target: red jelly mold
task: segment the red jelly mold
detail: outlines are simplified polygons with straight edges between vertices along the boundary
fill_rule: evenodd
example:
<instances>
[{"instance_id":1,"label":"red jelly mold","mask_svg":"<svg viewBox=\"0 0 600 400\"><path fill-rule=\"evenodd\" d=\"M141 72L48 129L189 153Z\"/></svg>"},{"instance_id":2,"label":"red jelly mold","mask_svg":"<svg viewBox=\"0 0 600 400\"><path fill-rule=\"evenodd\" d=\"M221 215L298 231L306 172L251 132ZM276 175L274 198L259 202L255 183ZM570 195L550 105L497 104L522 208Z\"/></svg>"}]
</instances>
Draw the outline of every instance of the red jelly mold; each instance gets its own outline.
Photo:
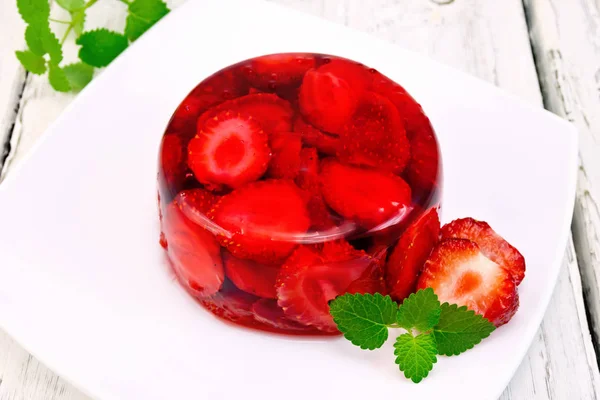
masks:
<instances>
[{"instance_id":1,"label":"red jelly mold","mask_svg":"<svg viewBox=\"0 0 600 400\"><path fill-rule=\"evenodd\" d=\"M160 150L158 182L161 223L161 242L181 283L205 307L219 317L251 328L298 335L339 334L328 312L328 301L343 293L385 293L400 301L414 290L422 263L439 229L438 210L441 193L441 161L435 133L422 108L403 87L373 69L356 62L330 55L289 53L258 57L223 69L200 83L179 105L167 127Z\"/></svg>"}]
</instances>

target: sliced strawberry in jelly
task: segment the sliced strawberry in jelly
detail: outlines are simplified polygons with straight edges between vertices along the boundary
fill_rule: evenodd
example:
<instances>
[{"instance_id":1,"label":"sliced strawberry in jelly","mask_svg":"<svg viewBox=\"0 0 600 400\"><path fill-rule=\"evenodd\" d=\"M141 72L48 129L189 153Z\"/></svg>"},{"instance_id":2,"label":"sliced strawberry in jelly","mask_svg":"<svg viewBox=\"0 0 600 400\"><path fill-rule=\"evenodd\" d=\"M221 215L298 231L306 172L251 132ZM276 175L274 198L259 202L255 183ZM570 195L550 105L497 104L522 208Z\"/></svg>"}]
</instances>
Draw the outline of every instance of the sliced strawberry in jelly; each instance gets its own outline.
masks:
<instances>
[{"instance_id":1,"label":"sliced strawberry in jelly","mask_svg":"<svg viewBox=\"0 0 600 400\"><path fill-rule=\"evenodd\" d=\"M439 241L440 225L437 209L433 208L426 212L412 223L402 235L391 253L387 263L386 274L386 281L391 295L394 300L401 302L412 293L416 291L417 282L423 267L432 250Z\"/></svg>"},{"instance_id":2,"label":"sliced strawberry in jelly","mask_svg":"<svg viewBox=\"0 0 600 400\"><path fill-rule=\"evenodd\" d=\"M240 97L220 104L203 113L198 120L198 131L210 119L212 119L221 112L226 111L238 112L250 116L269 134L276 132L287 132L291 131L292 125L293 110L289 102L280 98L277 95L268 93L257 93Z\"/></svg>"},{"instance_id":3,"label":"sliced strawberry in jelly","mask_svg":"<svg viewBox=\"0 0 600 400\"><path fill-rule=\"evenodd\" d=\"M170 201L175 195L179 191L183 188L187 166L185 149L182 138L178 135L173 133L169 133L164 136L162 142L160 152L160 169L158 177L159 183L161 190L164 202Z\"/></svg>"},{"instance_id":4,"label":"sliced strawberry in jelly","mask_svg":"<svg viewBox=\"0 0 600 400\"><path fill-rule=\"evenodd\" d=\"M297 117L294 122L293 131L300 134L305 145L311 147L315 147L320 152L327 155L335 155L339 151L341 144L339 136L332 134L325 133L306 122L302 117Z\"/></svg>"},{"instance_id":5,"label":"sliced strawberry in jelly","mask_svg":"<svg viewBox=\"0 0 600 400\"><path fill-rule=\"evenodd\" d=\"M316 148L302 148L299 153L300 163L298 176L296 178L297 186L314 194L320 194L321 192L320 186L319 169L320 160Z\"/></svg>"},{"instance_id":6,"label":"sliced strawberry in jelly","mask_svg":"<svg viewBox=\"0 0 600 400\"><path fill-rule=\"evenodd\" d=\"M371 90L385 97L393 103L403 121L406 131L406 135L409 141L411 157L405 171L407 179L415 191L421 191L426 192L430 191L439 178L439 150L433 129L429 120L422 108L404 88L383 75L376 73L372 82Z\"/></svg>"},{"instance_id":7,"label":"sliced strawberry in jelly","mask_svg":"<svg viewBox=\"0 0 600 400\"><path fill-rule=\"evenodd\" d=\"M282 331L290 333L314 334L318 334L320 331L312 327L301 324L288 318L285 314L282 308L278 306L277 301L272 299L261 299L252 305L252 311L256 320L257 321L270 327L278 331Z\"/></svg>"},{"instance_id":8,"label":"sliced strawberry in jelly","mask_svg":"<svg viewBox=\"0 0 600 400\"><path fill-rule=\"evenodd\" d=\"M238 69L235 68L228 71L222 71L213 75L202 82L190 93L177 109L170 123L170 128L187 132L189 131L192 136L195 132L195 127L197 118L210 107L231 99L248 94L248 85Z\"/></svg>"},{"instance_id":9,"label":"sliced strawberry in jelly","mask_svg":"<svg viewBox=\"0 0 600 400\"><path fill-rule=\"evenodd\" d=\"M197 135L190 142L188 146L188 164L199 182L209 185L225 185L235 188L256 180L266 172L270 158L270 149L268 143L268 137L260 125L256 123L252 117L243 114L225 111L218 114L199 127Z\"/></svg>"},{"instance_id":10,"label":"sliced strawberry in jelly","mask_svg":"<svg viewBox=\"0 0 600 400\"><path fill-rule=\"evenodd\" d=\"M401 119L394 105L386 98L373 92L365 92L359 101L355 111L344 126L340 134L341 144L338 154L340 161L357 165L374 167L396 173L402 172L410 159L410 145Z\"/></svg>"},{"instance_id":11,"label":"sliced strawberry in jelly","mask_svg":"<svg viewBox=\"0 0 600 400\"><path fill-rule=\"evenodd\" d=\"M304 236L310 224L305 202L301 195L300 190L293 182L285 180L266 180L246 185L222 197L209 215L222 230L218 237L221 244L229 250L234 256L269 264L281 263L293 250L298 239Z\"/></svg>"},{"instance_id":12,"label":"sliced strawberry in jelly","mask_svg":"<svg viewBox=\"0 0 600 400\"><path fill-rule=\"evenodd\" d=\"M309 70L305 75L299 94L299 104L301 112L308 122L318 128L331 133L339 133L343 126L348 122L355 111L361 97L369 82L368 70L362 65L346 60L336 59L316 69Z\"/></svg>"},{"instance_id":13,"label":"sliced strawberry in jelly","mask_svg":"<svg viewBox=\"0 0 600 400\"><path fill-rule=\"evenodd\" d=\"M322 193L327 204L335 211L346 218L357 222L366 228L380 227L377 229L386 228L382 224L390 225L399 223L408 215L411 202L411 190L408 184L400 177L387 172L371 169L345 165L331 159L327 159L322 162L321 173Z\"/></svg>"},{"instance_id":14,"label":"sliced strawberry in jelly","mask_svg":"<svg viewBox=\"0 0 600 400\"><path fill-rule=\"evenodd\" d=\"M301 159L300 154L302 146L301 138L298 134L291 132L278 132L270 135L270 145L272 154L267 173L268 177L272 178L291 179L295 179L300 170Z\"/></svg>"},{"instance_id":15,"label":"sliced strawberry in jelly","mask_svg":"<svg viewBox=\"0 0 600 400\"><path fill-rule=\"evenodd\" d=\"M222 255L226 275L239 289L260 297L276 299L275 283L279 270L279 266L267 265L255 262L256 261L242 259L235 257L225 250Z\"/></svg>"},{"instance_id":16,"label":"sliced strawberry in jelly","mask_svg":"<svg viewBox=\"0 0 600 400\"><path fill-rule=\"evenodd\" d=\"M167 244L168 255L177 275L184 285L196 295L202 297L213 295L220 289L224 279L224 272L220 247L214 236L200 226L193 223L186 218L176 203L172 202L167 207L163 216L163 231Z\"/></svg>"},{"instance_id":17,"label":"sliced strawberry in jelly","mask_svg":"<svg viewBox=\"0 0 600 400\"><path fill-rule=\"evenodd\" d=\"M378 267L377 262L363 252L356 250L346 242L342 241L327 242L317 245L304 245L297 248L282 267L276 283L278 298L278 304L284 311L287 317L302 324L312 326L325 332L337 332L336 326L329 312L329 301L351 289L353 293L360 293L373 292L380 287L380 281L366 279L372 275L370 268Z\"/></svg>"},{"instance_id":18,"label":"sliced strawberry in jelly","mask_svg":"<svg viewBox=\"0 0 600 400\"><path fill-rule=\"evenodd\" d=\"M229 281L226 279L220 292L211 297L199 300L209 311L221 318L235 322L251 326L257 325L253 314L252 307L260 298L251 294L239 290Z\"/></svg>"},{"instance_id":19,"label":"sliced strawberry in jelly","mask_svg":"<svg viewBox=\"0 0 600 400\"><path fill-rule=\"evenodd\" d=\"M315 59L313 55L287 53L289 54L278 54L268 55L256 58L251 61L248 66L241 68L250 83L254 86L265 90L274 91L283 87L290 86L297 86L301 83L305 73L315 66Z\"/></svg>"}]
</instances>

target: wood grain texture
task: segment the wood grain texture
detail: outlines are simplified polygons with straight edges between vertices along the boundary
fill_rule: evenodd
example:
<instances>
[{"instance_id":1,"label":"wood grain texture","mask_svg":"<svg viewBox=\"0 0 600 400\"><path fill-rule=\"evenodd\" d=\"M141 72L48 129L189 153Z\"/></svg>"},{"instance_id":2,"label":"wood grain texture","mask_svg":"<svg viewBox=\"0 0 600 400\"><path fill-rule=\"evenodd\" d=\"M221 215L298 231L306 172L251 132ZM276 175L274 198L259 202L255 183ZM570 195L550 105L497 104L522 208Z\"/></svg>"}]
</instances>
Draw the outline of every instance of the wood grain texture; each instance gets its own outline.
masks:
<instances>
[{"instance_id":1,"label":"wood grain texture","mask_svg":"<svg viewBox=\"0 0 600 400\"><path fill-rule=\"evenodd\" d=\"M596 346L600 341L600 242L599 238L600 220L600 211L598 207L600 203L600 2L593 0L578 0L570 2L555 0L525 0L525 5L529 22L532 42L545 103L547 108L570 121L578 128L580 143L580 164L578 180L578 188L573 225L573 231L583 282L583 286Z\"/></svg>"},{"instance_id":2,"label":"wood grain texture","mask_svg":"<svg viewBox=\"0 0 600 400\"><path fill-rule=\"evenodd\" d=\"M542 99L531 52L523 6L520 0L380 0L367 2L360 0L276 0L276 2L367 32L429 56L501 87L532 104L541 105ZM579 274L572 243L570 243L557 287L545 319L527 356L501 399L596 399L595 390L598 386L598 371L586 321ZM0 333L0 400L42 399L63 400L83 400L87 398L41 365L10 339ZM57 94L50 89L45 77L28 76L13 133L9 164L11 168L19 163L46 128L72 99L72 95ZM122 5L117 2L100 2L92 9L93 14L88 20L88 27L106 26L122 30L124 19ZM11 85L22 88L24 74L17 68L21 76L12 77ZM0 46L0 63L4 62L2 56L6 49ZM7 118L0 116L0 129ZM11 4L13 0L0 0Z\"/></svg>"}]
</instances>

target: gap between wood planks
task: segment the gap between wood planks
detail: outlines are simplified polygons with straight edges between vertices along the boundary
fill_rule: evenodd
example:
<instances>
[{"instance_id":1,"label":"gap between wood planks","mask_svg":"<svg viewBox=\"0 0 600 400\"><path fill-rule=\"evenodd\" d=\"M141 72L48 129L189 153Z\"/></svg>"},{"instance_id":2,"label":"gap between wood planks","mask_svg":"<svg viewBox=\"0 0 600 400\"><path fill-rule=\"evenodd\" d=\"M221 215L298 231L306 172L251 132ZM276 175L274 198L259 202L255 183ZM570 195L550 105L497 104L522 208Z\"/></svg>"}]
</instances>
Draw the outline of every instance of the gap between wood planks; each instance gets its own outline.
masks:
<instances>
[{"instance_id":1,"label":"gap between wood planks","mask_svg":"<svg viewBox=\"0 0 600 400\"><path fill-rule=\"evenodd\" d=\"M594 135L592 124L586 114L599 104L585 103L589 98L583 88L591 77L580 71L577 76L566 64L561 49L570 52L567 56L571 65L579 65L581 57L589 57L588 64L600 60L600 55L593 44L594 34L593 28L589 32L582 28L585 22L600 26L600 17L590 9L588 16L579 15L574 12L567 15L566 5L547 0L522 0L533 55L545 108L574 124L578 129L581 140L579 160L578 186L572 223L572 232L582 282L582 295L597 363L600 367L600 272L595 269L600 248L597 231L600 214L594 184L597 180L586 172L586 166L595 166L589 156L582 150L587 138ZM569 29L583 30L584 34L589 33L588 41L575 49L563 47L563 41L572 46L574 41L572 36L561 37L561 27L565 33ZM595 74L596 83L599 87L600 69ZM579 27L574 26L573 21L580 23ZM593 7L591 2L587 7Z\"/></svg>"}]
</instances>

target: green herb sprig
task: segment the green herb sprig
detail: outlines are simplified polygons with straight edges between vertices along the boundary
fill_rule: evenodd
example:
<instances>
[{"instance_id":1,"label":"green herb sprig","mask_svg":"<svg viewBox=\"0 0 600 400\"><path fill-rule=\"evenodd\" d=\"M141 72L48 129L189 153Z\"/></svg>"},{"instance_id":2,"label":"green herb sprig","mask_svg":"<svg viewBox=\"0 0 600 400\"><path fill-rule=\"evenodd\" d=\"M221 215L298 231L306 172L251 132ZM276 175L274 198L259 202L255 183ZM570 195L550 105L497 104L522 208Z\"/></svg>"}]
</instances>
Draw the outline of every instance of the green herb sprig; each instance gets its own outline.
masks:
<instances>
[{"instance_id":1,"label":"green herb sprig","mask_svg":"<svg viewBox=\"0 0 600 400\"><path fill-rule=\"evenodd\" d=\"M427 377L437 360L438 355L452 356L460 354L472 348L495 330L494 325L485 318L464 306L460 307L454 304L441 303L431 287L412 294L400 306L389 297L378 294L346 294L338 297L330 303L330 312L338 328L350 342L363 349L373 350L382 346L388 338L390 328L400 328L406 331L397 337L394 346L395 361L406 377L416 383Z\"/></svg>"},{"instance_id":2,"label":"green herb sprig","mask_svg":"<svg viewBox=\"0 0 600 400\"><path fill-rule=\"evenodd\" d=\"M153 25L170 11L164 0L119 0L127 5L127 17L124 34L102 28L84 32L84 26L87 10L99 0L55 0L58 5L69 13L69 20L58 20L50 17L50 6L48 0L17 0L17 7L22 18L27 24L25 39L28 49L16 51L16 57L27 71L41 76L47 72L50 85L59 92L79 91L93 79L95 69L109 65L116 57ZM63 45L72 31L74 33L76 44L80 45L79 54L79 61L63 66ZM67 25L64 34L60 41L51 29L51 23Z\"/></svg>"}]
</instances>

